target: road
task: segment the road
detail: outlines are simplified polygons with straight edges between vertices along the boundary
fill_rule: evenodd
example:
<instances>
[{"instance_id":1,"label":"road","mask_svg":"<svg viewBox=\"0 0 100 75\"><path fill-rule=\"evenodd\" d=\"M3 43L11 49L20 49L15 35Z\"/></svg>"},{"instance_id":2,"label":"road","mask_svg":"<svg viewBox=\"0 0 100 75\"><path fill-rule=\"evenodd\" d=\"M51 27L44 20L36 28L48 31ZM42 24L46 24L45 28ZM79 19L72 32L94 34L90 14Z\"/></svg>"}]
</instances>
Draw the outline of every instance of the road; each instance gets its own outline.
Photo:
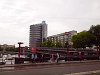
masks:
<instances>
[{"instance_id":1,"label":"road","mask_svg":"<svg viewBox=\"0 0 100 75\"><path fill-rule=\"evenodd\" d=\"M87 62L83 63L71 63L56 65L52 65L38 66L34 66L20 67L16 67L14 70L10 71L2 71L1 70L0 75L61 75L73 73L81 72L92 71L96 70L100 70L100 62Z\"/></svg>"}]
</instances>

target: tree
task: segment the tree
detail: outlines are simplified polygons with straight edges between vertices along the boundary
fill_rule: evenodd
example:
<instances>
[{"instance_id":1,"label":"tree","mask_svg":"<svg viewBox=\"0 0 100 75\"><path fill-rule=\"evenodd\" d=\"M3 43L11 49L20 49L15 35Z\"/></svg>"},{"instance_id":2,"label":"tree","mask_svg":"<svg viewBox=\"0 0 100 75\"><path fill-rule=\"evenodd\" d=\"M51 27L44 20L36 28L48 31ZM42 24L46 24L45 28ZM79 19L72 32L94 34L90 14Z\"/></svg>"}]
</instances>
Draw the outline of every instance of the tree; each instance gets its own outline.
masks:
<instances>
[{"instance_id":1,"label":"tree","mask_svg":"<svg viewBox=\"0 0 100 75\"><path fill-rule=\"evenodd\" d=\"M81 48L80 43L78 35L79 35L78 33L76 36L75 34L72 38L73 46L75 48L80 48L80 46Z\"/></svg>"},{"instance_id":2,"label":"tree","mask_svg":"<svg viewBox=\"0 0 100 75\"><path fill-rule=\"evenodd\" d=\"M39 46L44 47L50 47L61 48L62 46L61 42L53 42L50 40L48 40L46 41L40 44L42 45Z\"/></svg>"},{"instance_id":3,"label":"tree","mask_svg":"<svg viewBox=\"0 0 100 75\"><path fill-rule=\"evenodd\" d=\"M83 31L81 32L76 35L75 35L72 37L73 47L78 48L84 48L88 46L89 47L93 45L94 44L93 41L95 41L95 36L91 34L86 31Z\"/></svg>"},{"instance_id":4,"label":"tree","mask_svg":"<svg viewBox=\"0 0 100 75\"><path fill-rule=\"evenodd\" d=\"M55 43L51 42L53 41L48 40L46 41L40 44L42 45L39 46L44 47L55 47Z\"/></svg>"},{"instance_id":5,"label":"tree","mask_svg":"<svg viewBox=\"0 0 100 75\"><path fill-rule=\"evenodd\" d=\"M62 46L63 45L59 42L56 42L56 48L61 48Z\"/></svg>"},{"instance_id":6,"label":"tree","mask_svg":"<svg viewBox=\"0 0 100 75\"><path fill-rule=\"evenodd\" d=\"M40 44L40 47L46 47L47 45L47 41L43 42Z\"/></svg>"},{"instance_id":7,"label":"tree","mask_svg":"<svg viewBox=\"0 0 100 75\"><path fill-rule=\"evenodd\" d=\"M89 30L88 32L92 34L96 37L95 39L95 43L93 44L100 46L100 25L95 25L97 26L92 25Z\"/></svg>"},{"instance_id":8,"label":"tree","mask_svg":"<svg viewBox=\"0 0 100 75\"><path fill-rule=\"evenodd\" d=\"M3 49L4 48L0 47L0 51L3 51Z\"/></svg>"}]
</instances>

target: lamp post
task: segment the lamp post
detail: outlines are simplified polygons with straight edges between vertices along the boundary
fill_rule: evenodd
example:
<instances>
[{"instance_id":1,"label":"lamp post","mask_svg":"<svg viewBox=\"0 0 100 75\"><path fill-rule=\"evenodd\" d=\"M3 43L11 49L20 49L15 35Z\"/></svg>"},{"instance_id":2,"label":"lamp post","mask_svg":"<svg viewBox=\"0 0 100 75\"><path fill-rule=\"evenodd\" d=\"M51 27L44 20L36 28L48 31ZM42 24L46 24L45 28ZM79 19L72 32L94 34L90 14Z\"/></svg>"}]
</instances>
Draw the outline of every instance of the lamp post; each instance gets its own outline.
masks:
<instances>
[{"instance_id":1,"label":"lamp post","mask_svg":"<svg viewBox=\"0 0 100 75\"><path fill-rule=\"evenodd\" d=\"M19 46L18 51L18 58L20 58L20 56L21 44L23 44L23 42L18 42Z\"/></svg>"}]
</instances>

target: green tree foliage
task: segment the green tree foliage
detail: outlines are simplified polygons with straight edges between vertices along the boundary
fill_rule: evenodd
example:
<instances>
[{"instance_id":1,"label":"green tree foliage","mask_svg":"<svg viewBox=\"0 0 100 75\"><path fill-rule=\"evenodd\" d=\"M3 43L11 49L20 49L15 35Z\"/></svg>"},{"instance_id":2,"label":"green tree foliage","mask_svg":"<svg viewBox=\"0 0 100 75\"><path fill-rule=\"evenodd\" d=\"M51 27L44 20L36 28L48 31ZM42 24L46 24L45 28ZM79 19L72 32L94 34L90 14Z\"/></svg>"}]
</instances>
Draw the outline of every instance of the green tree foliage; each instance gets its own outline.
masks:
<instances>
[{"instance_id":1,"label":"green tree foliage","mask_svg":"<svg viewBox=\"0 0 100 75\"><path fill-rule=\"evenodd\" d=\"M46 41L40 44L42 45L39 46L44 47L54 47L55 45L56 44L52 43L53 42L49 40L47 41Z\"/></svg>"},{"instance_id":2,"label":"green tree foliage","mask_svg":"<svg viewBox=\"0 0 100 75\"><path fill-rule=\"evenodd\" d=\"M0 51L3 51L3 49L4 48L0 47Z\"/></svg>"},{"instance_id":3,"label":"green tree foliage","mask_svg":"<svg viewBox=\"0 0 100 75\"><path fill-rule=\"evenodd\" d=\"M95 41L95 36L91 34L86 31L83 31L81 32L76 35L75 35L72 37L73 47L78 48L85 48L87 45L89 47L93 45L93 41Z\"/></svg>"},{"instance_id":4,"label":"green tree foliage","mask_svg":"<svg viewBox=\"0 0 100 75\"><path fill-rule=\"evenodd\" d=\"M44 42L39 46L44 47L52 47L61 48L62 46L63 45L59 42L53 42L50 40Z\"/></svg>"},{"instance_id":5,"label":"green tree foliage","mask_svg":"<svg viewBox=\"0 0 100 75\"><path fill-rule=\"evenodd\" d=\"M61 48L62 46L63 45L59 42L56 42L56 48Z\"/></svg>"},{"instance_id":6,"label":"green tree foliage","mask_svg":"<svg viewBox=\"0 0 100 75\"><path fill-rule=\"evenodd\" d=\"M97 45L99 45L100 47L100 25L95 25L97 26L92 25L90 28L89 33L93 34L96 38L95 40L96 40L94 44Z\"/></svg>"}]
</instances>

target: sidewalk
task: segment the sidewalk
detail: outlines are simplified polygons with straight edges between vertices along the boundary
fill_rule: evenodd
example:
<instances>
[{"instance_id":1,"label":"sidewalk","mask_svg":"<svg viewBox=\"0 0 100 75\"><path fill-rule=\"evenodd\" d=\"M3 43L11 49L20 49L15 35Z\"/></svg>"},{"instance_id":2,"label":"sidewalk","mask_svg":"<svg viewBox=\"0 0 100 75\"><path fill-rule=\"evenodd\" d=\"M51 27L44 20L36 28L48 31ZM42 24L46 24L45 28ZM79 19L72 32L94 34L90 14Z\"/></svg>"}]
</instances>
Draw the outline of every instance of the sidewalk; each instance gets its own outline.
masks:
<instances>
[{"instance_id":1,"label":"sidewalk","mask_svg":"<svg viewBox=\"0 0 100 75\"><path fill-rule=\"evenodd\" d=\"M7 65L9 64L5 65L0 65L0 68L7 67L12 67L25 66L38 66L51 65L56 65L65 64L78 63L85 63L96 62L100 62L100 60L86 60L84 61L73 61L61 62L58 63L54 62L50 63L52 62L48 62L38 63L31 63L19 64L11 64Z\"/></svg>"}]
</instances>

